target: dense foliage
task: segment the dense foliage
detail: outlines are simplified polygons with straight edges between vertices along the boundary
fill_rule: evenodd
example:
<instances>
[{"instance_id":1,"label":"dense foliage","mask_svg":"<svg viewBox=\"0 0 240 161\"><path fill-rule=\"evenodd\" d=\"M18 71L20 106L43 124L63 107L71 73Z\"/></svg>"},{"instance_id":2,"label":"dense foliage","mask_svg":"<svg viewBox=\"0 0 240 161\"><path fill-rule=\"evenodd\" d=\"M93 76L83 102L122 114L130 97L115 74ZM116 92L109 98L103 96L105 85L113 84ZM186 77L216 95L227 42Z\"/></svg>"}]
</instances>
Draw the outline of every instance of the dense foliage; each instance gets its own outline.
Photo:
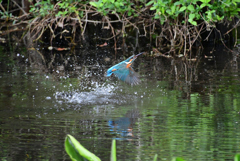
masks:
<instances>
[{"instance_id":1,"label":"dense foliage","mask_svg":"<svg viewBox=\"0 0 240 161\"><path fill-rule=\"evenodd\" d=\"M55 5L49 0L46 1L40 1L31 6L31 11L35 16L39 16L39 14L44 17L44 16L51 15L58 17L62 16L66 16L76 12L77 10L81 10L79 17L85 17L84 12L82 9L86 8L86 5L91 5L95 7L102 15L106 16L110 14L117 14L121 17L126 16L124 15L137 17L141 13L145 11L150 8L151 11L155 11L151 15L155 19L160 20L161 24L168 20L173 19L179 19L180 17L184 17L183 24L187 19L190 24L196 25L198 24L197 20L208 22L206 23L211 23L220 21L226 18L231 21L235 16L239 17L238 12L239 14L240 8L238 7L240 0L210 1L212 0L181 0L177 1L167 0L153 0L147 1L143 0L137 1L110 0L89 1L85 1L77 0L79 1L68 0L58 1ZM1 12L2 16L5 13Z\"/></svg>"},{"instance_id":2,"label":"dense foliage","mask_svg":"<svg viewBox=\"0 0 240 161\"><path fill-rule=\"evenodd\" d=\"M116 39L117 35L124 37L131 31L137 31L138 35L137 36L141 35L149 39L155 47L161 47L168 44L169 48L169 53L177 51L179 53L184 52L184 56L189 51L197 40L201 44L201 34L206 31L209 31L209 35L214 30L220 33L222 39L223 39L222 34L227 35L232 30L231 28L237 27L239 22L235 22L235 18L239 17L240 7L239 9L240 0L226 0L222 1L218 0L179 0L175 1L169 0L143 0L135 1L113 0L84 1L78 0L72 0L52 1L49 0L45 1L38 1L35 3L31 0L29 14L33 17L27 20L31 22L28 28L32 36L37 41L48 28L52 35L51 40L59 33L55 33L55 23L59 27L64 28L68 25L73 27L71 33L75 33L77 27L81 27L81 35L84 40L84 35L88 23L92 23L96 24L103 23L107 23L112 35L109 39L114 39L116 49ZM10 1L8 3L0 6L1 8L0 13L1 19L7 20L12 19L14 23L22 23L20 18L16 18L9 9ZM216 23L222 23L223 21L229 32L223 33L216 28ZM117 33L114 23L120 23L121 27ZM72 39L74 40L74 35Z\"/></svg>"},{"instance_id":3,"label":"dense foliage","mask_svg":"<svg viewBox=\"0 0 240 161\"><path fill-rule=\"evenodd\" d=\"M96 2L90 2L90 4L97 8L99 12L106 16L108 14L112 13L116 13L125 14L126 11L129 17L130 15L138 16L138 13L142 12L143 8L150 6L150 10L154 11L153 13L154 19L160 20L161 24L168 20L175 19L179 19L180 17L184 17L182 23L185 23L185 19L186 20L193 25L197 25L198 20L204 21L208 23L217 22L222 20L226 18L230 20L236 16L238 16L238 12L240 11L240 8L238 8L238 4L240 0L215 1L207 0L180 0L175 2L171 0L150 0L147 4L146 1L140 1L140 5L135 4L132 2L128 2L120 0L100 0Z\"/></svg>"}]
</instances>

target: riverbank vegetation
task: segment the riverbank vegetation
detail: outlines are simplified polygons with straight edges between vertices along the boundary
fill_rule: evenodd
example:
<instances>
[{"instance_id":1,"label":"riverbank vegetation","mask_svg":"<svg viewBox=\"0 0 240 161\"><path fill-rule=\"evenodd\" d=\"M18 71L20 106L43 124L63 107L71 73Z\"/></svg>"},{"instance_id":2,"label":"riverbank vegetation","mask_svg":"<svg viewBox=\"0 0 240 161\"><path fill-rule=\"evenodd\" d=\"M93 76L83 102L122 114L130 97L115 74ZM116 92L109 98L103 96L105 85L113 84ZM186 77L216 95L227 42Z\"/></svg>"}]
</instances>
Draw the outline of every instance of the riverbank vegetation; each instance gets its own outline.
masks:
<instances>
[{"instance_id":1,"label":"riverbank vegetation","mask_svg":"<svg viewBox=\"0 0 240 161\"><path fill-rule=\"evenodd\" d=\"M205 42L211 40L215 43L219 42L227 45L233 42L233 30L237 41L237 30L235 30L239 25L240 0L226 0L222 1L200 0L145 0L133 1L113 0L83 1L79 0L45 1L5 1L0 0L1 33L2 36L14 31L25 30L21 36L22 39L26 38L31 38L33 42L40 40L51 44L64 44L64 46L79 46L81 43L81 47L96 46L103 44L113 47L117 52L117 49L127 50L127 48L132 47L134 51L143 46L153 48L155 52L162 53L173 56L180 55L189 56L193 48L199 48Z\"/></svg>"}]
</instances>

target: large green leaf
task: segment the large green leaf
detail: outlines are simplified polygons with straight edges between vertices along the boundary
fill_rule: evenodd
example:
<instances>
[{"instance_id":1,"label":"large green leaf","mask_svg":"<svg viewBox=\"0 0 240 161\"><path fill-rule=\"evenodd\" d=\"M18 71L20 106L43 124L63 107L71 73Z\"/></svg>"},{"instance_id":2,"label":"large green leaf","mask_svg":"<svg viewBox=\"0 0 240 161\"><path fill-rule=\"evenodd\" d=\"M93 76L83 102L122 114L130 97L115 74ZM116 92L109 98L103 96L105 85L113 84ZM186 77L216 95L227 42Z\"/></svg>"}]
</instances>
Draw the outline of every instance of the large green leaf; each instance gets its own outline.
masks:
<instances>
[{"instance_id":1,"label":"large green leaf","mask_svg":"<svg viewBox=\"0 0 240 161\"><path fill-rule=\"evenodd\" d=\"M71 141L67 136L65 139L65 149L69 156L70 156L71 160L76 161L84 161L84 158L78 153L74 147L72 142Z\"/></svg>"},{"instance_id":2,"label":"large green leaf","mask_svg":"<svg viewBox=\"0 0 240 161\"><path fill-rule=\"evenodd\" d=\"M236 154L234 158L234 161L240 161L240 154Z\"/></svg>"},{"instance_id":3,"label":"large green leaf","mask_svg":"<svg viewBox=\"0 0 240 161\"><path fill-rule=\"evenodd\" d=\"M65 139L65 149L68 154L73 161L83 161L85 157L87 160L94 161L101 161L100 158L99 158L95 155L86 149L72 136L68 134Z\"/></svg>"}]
</instances>

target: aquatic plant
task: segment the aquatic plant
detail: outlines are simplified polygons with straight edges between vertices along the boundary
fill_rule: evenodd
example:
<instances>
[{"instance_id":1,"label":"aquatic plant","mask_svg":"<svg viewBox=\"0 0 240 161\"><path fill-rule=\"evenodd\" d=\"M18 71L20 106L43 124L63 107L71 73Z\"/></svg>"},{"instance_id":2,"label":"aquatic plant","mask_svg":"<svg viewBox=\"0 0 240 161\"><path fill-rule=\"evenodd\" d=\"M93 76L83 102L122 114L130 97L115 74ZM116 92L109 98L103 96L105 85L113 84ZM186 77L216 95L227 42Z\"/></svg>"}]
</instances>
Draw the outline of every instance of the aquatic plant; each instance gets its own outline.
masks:
<instances>
[{"instance_id":1,"label":"aquatic plant","mask_svg":"<svg viewBox=\"0 0 240 161\"><path fill-rule=\"evenodd\" d=\"M100 161L100 157L99 159L97 156L90 152L86 149L72 136L68 134L65 139L65 149L68 154L72 160L77 161L75 160L80 161L84 160L84 158L88 160L96 161ZM114 138L112 141L111 151L111 155L110 159L111 161L115 161L117 160L116 155L116 141ZM179 157L175 157L171 160L174 161L185 161L185 160ZM234 158L234 161L240 161L240 154L236 154ZM154 157L153 161L157 161L158 156L157 153Z\"/></svg>"},{"instance_id":2,"label":"aquatic plant","mask_svg":"<svg viewBox=\"0 0 240 161\"><path fill-rule=\"evenodd\" d=\"M89 160L100 161L100 159L92 153L90 152L81 145L73 136L69 135L67 135L65 139L65 149L68 154L72 160L80 161L85 159L84 158L88 159Z\"/></svg>"},{"instance_id":3,"label":"aquatic plant","mask_svg":"<svg viewBox=\"0 0 240 161\"><path fill-rule=\"evenodd\" d=\"M68 134L65 139L65 149L68 154L72 160L77 161L83 161L84 159L84 158L88 160L96 161L100 161L100 157L99 159L97 156L90 152L86 149L72 136ZM115 161L117 160L116 153L116 139L112 140L111 153L110 159L111 161ZM185 160L180 160L180 158L173 158L175 159L171 161L183 161ZM157 155L155 155L153 161L157 161Z\"/></svg>"}]
</instances>

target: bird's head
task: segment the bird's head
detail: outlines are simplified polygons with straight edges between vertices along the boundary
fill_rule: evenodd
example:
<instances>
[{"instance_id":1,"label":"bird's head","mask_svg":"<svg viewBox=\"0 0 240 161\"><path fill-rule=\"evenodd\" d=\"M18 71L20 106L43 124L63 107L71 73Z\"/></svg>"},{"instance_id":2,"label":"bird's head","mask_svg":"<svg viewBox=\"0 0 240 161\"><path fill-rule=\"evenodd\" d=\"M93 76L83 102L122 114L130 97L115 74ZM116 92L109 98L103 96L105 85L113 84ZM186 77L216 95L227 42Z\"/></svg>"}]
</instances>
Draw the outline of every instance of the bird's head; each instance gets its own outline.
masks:
<instances>
[{"instance_id":1,"label":"bird's head","mask_svg":"<svg viewBox=\"0 0 240 161\"><path fill-rule=\"evenodd\" d=\"M109 68L107 71L106 77L107 76L108 77L112 75L114 71L118 70L115 68Z\"/></svg>"}]
</instances>

